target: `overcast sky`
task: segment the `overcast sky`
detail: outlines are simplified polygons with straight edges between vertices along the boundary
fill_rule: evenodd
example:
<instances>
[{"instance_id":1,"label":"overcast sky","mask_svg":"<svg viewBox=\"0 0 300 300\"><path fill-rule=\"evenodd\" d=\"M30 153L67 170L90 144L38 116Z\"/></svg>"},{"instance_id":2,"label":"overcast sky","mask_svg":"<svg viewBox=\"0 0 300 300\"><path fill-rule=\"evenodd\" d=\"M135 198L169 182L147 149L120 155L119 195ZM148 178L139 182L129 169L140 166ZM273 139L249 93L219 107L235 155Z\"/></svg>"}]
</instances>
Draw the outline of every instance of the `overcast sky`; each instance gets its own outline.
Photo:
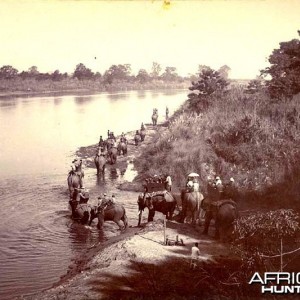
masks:
<instances>
[{"instance_id":1,"label":"overcast sky","mask_svg":"<svg viewBox=\"0 0 300 300\"><path fill-rule=\"evenodd\" d=\"M78 63L82 63L93 70L102 73L113 64L131 64L134 73L143 68L150 72L153 61L160 63L163 69L167 66L176 67L179 74L196 73L199 63L216 69L226 64L231 68L230 78L253 78L259 74L259 70L267 66L267 59L274 48L278 48L280 42L299 37L296 31L300 29L300 0L218 0L171 1L169 6L164 6L162 0L136 1L74 1L70 0L60 1L53 0L13 1L6 0L0 2L0 34L1 38L0 57L0 66L9 64L21 71L35 65L40 72L52 72L57 69L63 72L72 73Z\"/></svg>"}]
</instances>

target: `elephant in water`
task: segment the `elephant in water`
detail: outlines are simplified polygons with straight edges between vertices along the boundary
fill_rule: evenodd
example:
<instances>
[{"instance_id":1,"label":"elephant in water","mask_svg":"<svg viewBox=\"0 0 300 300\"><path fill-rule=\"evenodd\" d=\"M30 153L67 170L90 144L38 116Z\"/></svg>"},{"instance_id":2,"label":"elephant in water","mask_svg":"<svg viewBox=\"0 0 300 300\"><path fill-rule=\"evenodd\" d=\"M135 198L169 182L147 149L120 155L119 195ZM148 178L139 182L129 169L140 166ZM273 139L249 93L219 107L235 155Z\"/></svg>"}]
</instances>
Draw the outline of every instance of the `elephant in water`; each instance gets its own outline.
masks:
<instances>
[{"instance_id":1,"label":"elephant in water","mask_svg":"<svg viewBox=\"0 0 300 300\"><path fill-rule=\"evenodd\" d=\"M152 120L153 126L157 125L158 116L157 112L156 112L152 114Z\"/></svg>"},{"instance_id":2,"label":"elephant in water","mask_svg":"<svg viewBox=\"0 0 300 300\"><path fill-rule=\"evenodd\" d=\"M95 214L91 219L97 216L98 218L98 226L97 224L98 229L101 229L104 223L104 221L112 221L116 223L119 226L120 230L125 230L128 226L128 220L126 214L125 208L121 205L113 203L109 200L103 200L97 208L96 216Z\"/></svg>"},{"instance_id":3,"label":"elephant in water","mask_svg":"<svg viewBox=\"0 0 300 300\"><path fill-rule=\"evenodd\" d=\"M68 187L70 195L70 199L73 199L74 197L74 193L75 189L83 187L82 186L82 181L84 177L84 172L82 169L82 160L80 160L78 164L76 166L75 170L70 171L67 178Z\"/></svg>"},{"instance_id":4,"label":"elephant in water","mask_svg":"<svg viewBox=\"0 0 300 300\"><path fill-rule=\"evenodd\" d=\"M202 208L206 211L204 229L203 233L208 235L208 230L211 220L214 219L215 221L215 237L224 240L229 237L233 230L233 222L238 216L238 211L236 206L236 202L230 199L226 200L221 200L214 202L209 199L210 198L205 198L202 202Z\"/></svg>"},{"instance_id":5,"label":"elephant in water","mask_svg":"<svg viewBox=\"0 0 300 300\"><path fill-rule=\"evenodd\" d=\"M117 148L115 147L113 147L108 150L108 154L110 158L110 164L115 164L117 160Z\"/></svg>"},{"instance_id":6,"label":"elephant in water","mask_svg":"<svg viewBox=\"0 0 300 300\"><path fill-rule=\"evenodd\" d=\"M83 193L83 189L77 188L74 189L73 198L69 202L72 212L72 217L73 219L78 221L82 224L86 225L90 223L91 222L91 218L95 218L92 216L95 215L96 211L96 207L93 207L87 203L89 198L88 193L84 192Z\"/></svg>"},{"instance_id":7,"label":"elephant in water","mask_svg":"<svg viewBox=\"0 0 300 300\"><path fill-rule=\"evenodd\" d=\"M127 144L124 142L119 142L117 149L118 151L118 155L121 155L121 152L124 156L125 155L127 154Z\"/></svg>"},{"instance_id":8,"label":"elephant in water","mask_svg":"<svg viewBox=\"0 0 300 300\"><path fill-rule=\"evenodd\" d=\"M202 212L201 203L204 198L201 192L189 192L186 190L182 190L181 194L182 206L181 217L180 222L183 223L187 217L191 217L192 221L192 224L195 224L197 220L201 218Z\"/></svg>"},{"instance_id":9,"label":"elephant in water","mask_svg":"<svg viewBox=\"0 0 300 300\"><path fill-rule=\"evenodd\" d=\"M173 214L177 204L175 197L169 192L165 191L161 192L145 193L141 193L138 197L138 201L139 217L138 226L140 226L142 215L142 211L147 207L149 211L148 218L148 222L154 221L153 220L156 211L163 213L166 217L168 220L172 219Z\"/></svg>"},{"instance_id":10,"label":"elephant in water","mask_svg":"<svg viewBox=\"0 0 300 300\"><path fill-rule=\"evenodd\" d=\"M99 173L103 174L105 170L106 160L106 152L101 148L99 148L98 152L94 159L95 164L97 169L97 175L101 174Z\"/></svg>"}]
</instances>

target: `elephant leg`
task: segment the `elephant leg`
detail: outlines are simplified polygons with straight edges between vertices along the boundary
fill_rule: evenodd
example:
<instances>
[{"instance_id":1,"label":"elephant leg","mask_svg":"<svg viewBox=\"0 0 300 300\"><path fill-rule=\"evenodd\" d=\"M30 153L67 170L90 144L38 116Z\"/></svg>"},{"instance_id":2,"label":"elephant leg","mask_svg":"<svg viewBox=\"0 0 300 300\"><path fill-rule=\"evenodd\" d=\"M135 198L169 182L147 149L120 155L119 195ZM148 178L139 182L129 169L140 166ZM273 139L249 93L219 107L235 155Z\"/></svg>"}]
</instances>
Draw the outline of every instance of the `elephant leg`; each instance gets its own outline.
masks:
<instances>
[{"instance_id":1,"label":"elephant leg","mask_svg":"<svg viewBox=\"0 0 300 300\"><path fill-rule=\"evenodd\" d=\"M153 220L153 219L155 215L155 210L149 210L148 218L148 222L154 221Z\"/></svg>"},{"instance_id":2,"label":"elephant leg","mask_svg":"<svg viewBox=\"0 0 300 300\"><path fill-rule=\"evenodd\" d=\"M114 222L118 225L120 230L124 229L122 228L124 227L122 222L120 221L122 220L114 220Z\"/></svg>"},{"instance_id":3,"label":"elephant leg","mask_svg":"<svg viewBox=\"0 0 300 300\"><path fill-rule=\"evenodd\" d=\"M100 229L103 227L104 219L101 217L102 218L98 217L98 221L97 228Z\"/></svg>"},{"instance_id":4,"label":"elephant leg","mask_svg":"<svg viewBox=\"0 0 300 300\"><path fill-rule=\"evenodd\" d=\"M125 213L121 220L122 220L124 224L124 228L125 230L128 226L128 220L126 215Z\"/></svg>"},{"instance_id":5,"label":"elephant leg","mask_svg":"<svg viewBox=\"0 0 300 300\"><path fill-rule=\"evenodd\" d=\"M205 219L204 226L203 234L208 234L208 230L212 217L212 213L211 211L207 211L205 215Z\"/></svg>"}]
</instances>

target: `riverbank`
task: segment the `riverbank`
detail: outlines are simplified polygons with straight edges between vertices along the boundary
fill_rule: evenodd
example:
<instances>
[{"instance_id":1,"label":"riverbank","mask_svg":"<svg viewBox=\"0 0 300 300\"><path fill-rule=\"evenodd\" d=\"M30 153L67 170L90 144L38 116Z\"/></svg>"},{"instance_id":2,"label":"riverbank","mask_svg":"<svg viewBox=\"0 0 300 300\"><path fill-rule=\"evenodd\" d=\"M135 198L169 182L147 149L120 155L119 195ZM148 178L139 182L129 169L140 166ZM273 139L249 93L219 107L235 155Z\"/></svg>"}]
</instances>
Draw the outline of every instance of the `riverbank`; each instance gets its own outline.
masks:
<instances>
[{"instance_id":1,"label":"riverbank","mask_svg":"<svg viewBox=\"0 0 300 300\"><path fill-rule=\"evenodd\" d=\"M171 241L178 237L185 245L169 246L164 245L164 239L163 218L162 214L156 213L155 221L147 224L144 217L141 229L130 224L127 230L103 243L95 245L83 255L76 258L65 275L50 289L38 294L24 297L22 299L121 299L155 299L158 292L164 300L171 295L175 297L181 287L182 299L191 299L188 297L200 295L189 283L190 291L183 287L183 282L194 275L190 267L190 258L191 248L195 242L199 242L199 246L201 253L201 268L208 268L208 272L214 272L219 264L215 262L233 258L228 245L221 244L211 238L213 229L208 236L201 236L201 227L193 227L188 224L180 224L175 221L167 221L166 234ZM148 124L145 141L138 146L134 146L133 139L135 132L128 132L126 136L129 142L128 147L128 155L123 157L119 155L116 167L126 167L127 163L138 159L142 152L152 143L158 127L161 131L165 128L161 125L155 128ZM97 148L97 144L86 147L79 148L76 154L83 159L86 167L94 168L93 160ZM138 185L125 182L121 189L129 188L139 190ZM166 283L167 278L172 279L171 287ZM157 277L156 271L161 273L164 279ZM135 204L137 199L130 199ZM214 277L209 276L209 282ZM189 272L189 274L182 274L182 272ZM202 283L207 285L207 280Z\"/></svg>"}]
</instances>

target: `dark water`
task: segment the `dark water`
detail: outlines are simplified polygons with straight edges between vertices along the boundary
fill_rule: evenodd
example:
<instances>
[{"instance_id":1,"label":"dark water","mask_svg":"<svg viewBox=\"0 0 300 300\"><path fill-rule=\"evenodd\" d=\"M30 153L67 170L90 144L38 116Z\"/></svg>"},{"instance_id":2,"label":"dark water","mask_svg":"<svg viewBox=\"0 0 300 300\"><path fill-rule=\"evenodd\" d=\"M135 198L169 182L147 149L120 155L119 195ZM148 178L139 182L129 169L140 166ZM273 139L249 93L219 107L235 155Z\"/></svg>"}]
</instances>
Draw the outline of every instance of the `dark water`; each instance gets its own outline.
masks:
<instances>
[{"instance_id":1,"label":"dark water","mask_svg":"<svg viewBox=\"0 0 300 300\"><path fill-rule=\"evenodd\" d=\"M165 109L168 105L171 114L186 98L187 91L178 90L161 92L135 92L78 96L16 98L16 99L0 99L0 210L1 214L0 229L0 299L11 299L18 296L35 293L49 287L64 275L73 258L82 253L90 247L119 233L115 224L105 223L105 231L99 232L93 223L93 227L84 227L71 221L68 205L68 195L66 179L70 163L79 147L97 143L100 135L106 136L107 128L116 134L140 128L141 122L147 123L151 121L152 108L157 107L159 112L159 121L164 119ZM137 211L136 202L131 199L138 199L135 193L116 190L116 184L132 179L135 175L131 164L126 171L113 168L108 169L103 180L96 179L95 169L85 169L85 186L93 191L90 202L96 204L97 200L96 195L105 192L116 193L117 201L125 205L130 225L137 225Z\"/></svg>"}]
</instances>

